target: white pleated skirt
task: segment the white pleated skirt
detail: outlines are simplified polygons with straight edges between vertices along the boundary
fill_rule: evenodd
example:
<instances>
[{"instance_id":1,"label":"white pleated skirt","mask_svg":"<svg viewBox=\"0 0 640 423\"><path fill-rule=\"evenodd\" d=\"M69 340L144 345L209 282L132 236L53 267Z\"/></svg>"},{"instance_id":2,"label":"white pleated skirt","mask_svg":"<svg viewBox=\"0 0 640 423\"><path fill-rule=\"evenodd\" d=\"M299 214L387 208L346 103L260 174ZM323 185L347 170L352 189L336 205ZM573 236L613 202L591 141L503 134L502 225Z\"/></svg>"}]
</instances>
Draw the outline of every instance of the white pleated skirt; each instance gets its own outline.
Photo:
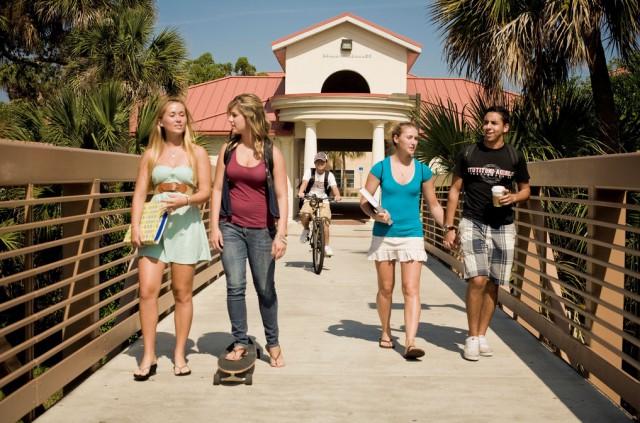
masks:
<instances>
[{"instance_id":1,"label":"white pleated skirt","mask_svg":"<svg viewBox=\"0 0 640 423\"><path fill-rule=\"evenodd\" d=\"M420 237L385 237L373 236L371 244L368 253L368 259L374 261L397 261L401 262L416 261L427 262L427 255L424 246L424 240Z\"/></svg>"}]
</instances>

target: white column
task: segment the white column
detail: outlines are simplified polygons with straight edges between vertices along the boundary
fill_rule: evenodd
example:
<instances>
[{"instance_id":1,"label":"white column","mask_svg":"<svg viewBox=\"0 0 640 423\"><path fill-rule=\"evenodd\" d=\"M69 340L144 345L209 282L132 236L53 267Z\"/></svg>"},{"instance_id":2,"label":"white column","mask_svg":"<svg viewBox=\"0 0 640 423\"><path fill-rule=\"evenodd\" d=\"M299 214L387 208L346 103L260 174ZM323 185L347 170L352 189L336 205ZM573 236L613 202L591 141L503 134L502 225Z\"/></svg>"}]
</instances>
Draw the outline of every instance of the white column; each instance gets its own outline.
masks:
<instances>
[{"instance_id":1,"label":"white column","mask_svg":"<svg viewBox=\"0 0 640 423\"><path fill-rule=\"evenodd\" d=\"M304 159L304 170L314 167L314 157L317 152L317 137L316 128L317 120L304 120L305 126L305 136Z\"/></svg>"},{"instance_id":2,"label":"white column","mask_svg":"<svg viewBox=\"0 0 640 423\"><path fill-rule=\"evenodd\" d=\"M386 121L372 121L373 128L372 147L372 165L384 159L385 153L384 130Z\"/></svg>"},{"instance_id":3,"label":"white column","mask_svg":"<svg viewBox=\"0 0 640 423\"><path fill-rule=\"evenodd\" d=\"M372 149L372 166L376 163L384 159L385 155L384 131L386 121L371 121L373 126ZM380 188L378 188L373 196L380 202Z\"/></svg>"}]
</instances>

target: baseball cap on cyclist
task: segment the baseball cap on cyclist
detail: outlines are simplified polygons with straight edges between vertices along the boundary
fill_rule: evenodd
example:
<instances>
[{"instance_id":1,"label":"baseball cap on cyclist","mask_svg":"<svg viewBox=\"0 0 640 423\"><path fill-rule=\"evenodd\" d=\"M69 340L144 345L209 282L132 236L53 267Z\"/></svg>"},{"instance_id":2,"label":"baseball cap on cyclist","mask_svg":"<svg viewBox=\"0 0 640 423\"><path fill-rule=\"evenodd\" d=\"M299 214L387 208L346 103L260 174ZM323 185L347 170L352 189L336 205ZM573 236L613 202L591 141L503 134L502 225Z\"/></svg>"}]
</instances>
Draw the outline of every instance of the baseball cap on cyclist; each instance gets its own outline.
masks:
<instances>
[{"instance_id":1,"label":"baseball cap on cyclist","mask_svg":"<svg viewBox=\"0 0 640 423\"><path fill-rule=\"evenodd\" d=\"M314 162L319 161L327 162L327 154L323 152L318 152L314 157Z\"/></svg>"}]
</instances>

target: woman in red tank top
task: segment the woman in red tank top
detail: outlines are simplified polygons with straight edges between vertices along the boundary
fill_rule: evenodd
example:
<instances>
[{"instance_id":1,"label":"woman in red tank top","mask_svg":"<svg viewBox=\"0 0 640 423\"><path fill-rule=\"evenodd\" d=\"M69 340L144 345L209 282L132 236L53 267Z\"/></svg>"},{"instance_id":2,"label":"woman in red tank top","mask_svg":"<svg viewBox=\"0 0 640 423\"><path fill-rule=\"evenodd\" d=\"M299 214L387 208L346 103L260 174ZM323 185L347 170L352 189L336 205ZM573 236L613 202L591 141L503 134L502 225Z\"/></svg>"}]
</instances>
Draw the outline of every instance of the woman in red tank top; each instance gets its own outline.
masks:
<instances>
[{"instance_id":1,"label":"woman in red tank top","mask_svg":"<svg viewBox=\"0 0 640 423\"><path fill-rule=\"evenodd\" d=\"M246 354L249 341L245 295L247 281L246 276L246 264L248 260L258 298L266 339L266 348L270 355L272 367L283 367L284 361L280 346L277 313L277 298L274 279L275 261L284 255L287 243L287 222L288 208L286 172L284 158L268 137L269 125L266 119L261 99L252 94L240 94L228 104L228 119L231 126L230 140L220 149L212 192L210 222L210 241L213 248L220 251L227 282L227 303L234 339L234 347L225 358L236 361ZM265 156L272 158L273 170L269 169Z\"/></svg>"}]
</instances>

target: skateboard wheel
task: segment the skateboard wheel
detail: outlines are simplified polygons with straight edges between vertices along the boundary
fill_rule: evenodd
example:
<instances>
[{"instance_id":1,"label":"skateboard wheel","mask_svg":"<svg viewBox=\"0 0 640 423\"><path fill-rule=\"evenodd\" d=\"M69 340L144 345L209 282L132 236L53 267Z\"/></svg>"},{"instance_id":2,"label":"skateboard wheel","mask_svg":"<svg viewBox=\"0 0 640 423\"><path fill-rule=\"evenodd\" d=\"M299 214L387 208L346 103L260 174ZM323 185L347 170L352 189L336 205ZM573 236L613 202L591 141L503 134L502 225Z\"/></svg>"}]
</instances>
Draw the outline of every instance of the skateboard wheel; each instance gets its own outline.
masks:
<instances>
[{"instance_id":1,"label":"skateboard wheel","mask_svg":"<svg viewBox=\"0 0 640 423\"><path fill-rule=\"evenodd\" d=\"M221 378L219 373L217 371L214 375L213 382L214 385L220 385L221 382Z\"/></svg>"},{"instance_id":2,"label":"skateboard wheel","mask_svg":"<svg viewBox=\"0 0 640 423\"><path fill-rule=\"evenodd\" d=\"M252 374L250 373L245 376L245 385L252 385Z\"/></svg>"}]
</instances>

